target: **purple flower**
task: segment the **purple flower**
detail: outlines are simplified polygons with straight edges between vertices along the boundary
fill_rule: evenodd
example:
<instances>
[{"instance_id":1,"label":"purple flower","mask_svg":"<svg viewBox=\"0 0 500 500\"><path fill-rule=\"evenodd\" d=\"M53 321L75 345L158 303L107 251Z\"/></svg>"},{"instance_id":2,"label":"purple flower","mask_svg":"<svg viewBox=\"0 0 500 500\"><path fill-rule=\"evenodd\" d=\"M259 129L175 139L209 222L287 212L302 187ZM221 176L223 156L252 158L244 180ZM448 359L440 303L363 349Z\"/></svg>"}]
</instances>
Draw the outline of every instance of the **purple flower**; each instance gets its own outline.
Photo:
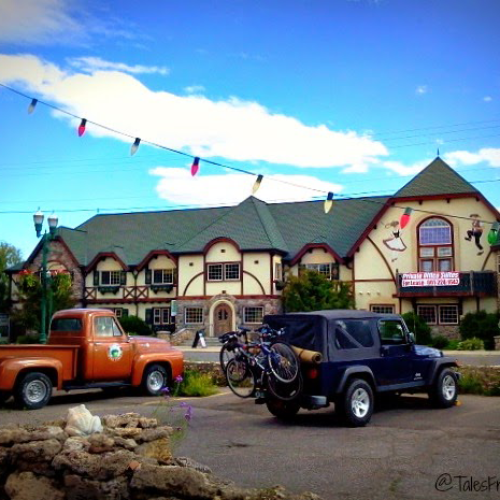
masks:
<instances>
[{"instance_id":1,"label":"purple flower","mask_svg":"<svg viewBox=\"0 0 500 500\"><path fill-rule=\"evenodd\" d=\"M169 387L165 387L161 389L161 392L164 394L168 394L170 393L170 389Z\"/></svg>"},{"instance_id":2,"label":"purple flower","mask_svg":"<svg viewBox=\"0 0 500 500\"><path fill-rule=\"evenodd\" d=\"M187 422L191 422L190 421L192 417L192 409L193 409L191 405L187 404L186 407L187 408L184 417Z\"/></svg>"},{"instance_id":3,"label":"purple flower","mask_svg":"<svg viewBox=\"0 0 500 500\"><path fill-rule=\"evenodd\" d=\"M179 384L183 382L183 377L180 375L179 375L175 377L175 382Z\"/></svg>"},{"instance_id":4,"label":"purple flower","mask_svg":"<svg viewBox=\"0 0 500 500\"><path fill-rule=\"evenodd\" d=\"M184 401L180 403L179 406L179 407L183 408L191 406L186 402Z\"/></svg>"}]
</instances>

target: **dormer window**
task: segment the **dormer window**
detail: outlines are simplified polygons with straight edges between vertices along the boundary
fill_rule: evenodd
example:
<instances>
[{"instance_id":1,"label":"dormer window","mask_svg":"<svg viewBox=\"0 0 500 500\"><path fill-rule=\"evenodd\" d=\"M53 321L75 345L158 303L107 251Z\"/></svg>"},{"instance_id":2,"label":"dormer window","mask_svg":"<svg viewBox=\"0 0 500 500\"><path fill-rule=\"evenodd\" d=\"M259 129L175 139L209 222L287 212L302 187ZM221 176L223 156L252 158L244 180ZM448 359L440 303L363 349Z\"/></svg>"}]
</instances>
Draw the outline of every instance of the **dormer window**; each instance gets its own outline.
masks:
<instances>
[{"instance_id":1,"label":"dormer window","mask_svg":"<svg viewBox=\"0 0 500 500\"><path fill-rule=\"evenodd\" d=\"M153 284L173 284L174 282L174 270L172 269L161 269L157 270L153 270Z\"/></svg>"},{"instance_id":2,"label":"dormer window","mask_svg":"<svg viewBox=\"0 0 500 500\"><path fill-rule=\"evenodd\" d=\"M121 283L121 278L122 272L120 271L101 271L101 285L105 286L110 285L108 286L120 285Z\"/></svg>"}]
</instances>

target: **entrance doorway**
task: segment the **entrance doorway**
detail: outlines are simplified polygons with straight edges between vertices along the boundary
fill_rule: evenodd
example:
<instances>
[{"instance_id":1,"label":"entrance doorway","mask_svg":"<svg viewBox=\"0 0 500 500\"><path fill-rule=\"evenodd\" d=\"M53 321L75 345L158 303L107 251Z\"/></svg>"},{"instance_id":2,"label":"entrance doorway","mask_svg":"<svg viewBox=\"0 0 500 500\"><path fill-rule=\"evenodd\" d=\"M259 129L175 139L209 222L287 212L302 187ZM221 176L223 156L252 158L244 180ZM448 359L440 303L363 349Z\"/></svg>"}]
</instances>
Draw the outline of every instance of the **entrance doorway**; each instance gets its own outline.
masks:
<instances>
[{"instance_id":1,"label":"entrance doorway","mask_svg":"<svg viewBox=\"0 0 500 500\"><path fill-rule=\"evenodd\" d=\"M213 320L214 328L214 336L218 336L223 334L231 330L233 321L232 315L232 311L231 307L227 304L219 304L214 310L214 316Z\"/></svg>"}]
</instances>

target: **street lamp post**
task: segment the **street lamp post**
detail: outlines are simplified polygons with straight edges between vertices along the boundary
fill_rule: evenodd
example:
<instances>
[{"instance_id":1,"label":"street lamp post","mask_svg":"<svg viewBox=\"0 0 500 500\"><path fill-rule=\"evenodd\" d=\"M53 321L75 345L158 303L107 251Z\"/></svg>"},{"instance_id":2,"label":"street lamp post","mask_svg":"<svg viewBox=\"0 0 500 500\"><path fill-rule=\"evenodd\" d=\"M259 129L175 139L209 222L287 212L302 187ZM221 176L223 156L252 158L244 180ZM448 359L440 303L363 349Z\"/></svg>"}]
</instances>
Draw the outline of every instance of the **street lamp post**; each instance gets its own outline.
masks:
<instances>
[{"instance_id":1,"label":"street lamp post","mask_svg":"<svg viewBox=\"0 0 500 500\"><path fill-rule=\"evenodd\" d=\"M51 297L48 298L47 286L49 283L49 279L47 275L47 260L49 248L49 242L55 239L58 221L58 217L53 214L49 216L47 220L49 228L49 233L45 230L42 236L42 230L44 219L44 215L40 210L33 215L33 219L37 236L38 238L42 237L42 253L41 278L41 287L42 291L41 304L41 316L40 339L40 343L45 344L47 340L47 316L48 302L51 303Z\"/></svg>"}]
</instances>

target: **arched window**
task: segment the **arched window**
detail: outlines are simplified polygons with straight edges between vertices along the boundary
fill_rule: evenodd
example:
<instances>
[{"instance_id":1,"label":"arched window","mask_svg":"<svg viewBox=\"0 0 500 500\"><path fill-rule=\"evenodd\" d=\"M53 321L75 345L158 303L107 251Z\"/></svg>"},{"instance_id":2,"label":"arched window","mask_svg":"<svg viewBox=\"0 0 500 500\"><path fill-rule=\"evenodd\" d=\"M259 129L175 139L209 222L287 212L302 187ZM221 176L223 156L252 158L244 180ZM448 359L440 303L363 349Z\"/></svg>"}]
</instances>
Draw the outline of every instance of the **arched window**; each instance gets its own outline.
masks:
<instances>
[{"instance_id":1,"label":"arched window","mask_svg":"<svg viewBox=\"0 0 500 500\"><path fill-rule=\"evenodd\" d=\"M444 219L439 217L433 217L427 219L418 226L418 251L419 271L424 272L441 271L445 272L454 270L454 259L453 230L452 225Z\"/></svg>"}]
</instances>

